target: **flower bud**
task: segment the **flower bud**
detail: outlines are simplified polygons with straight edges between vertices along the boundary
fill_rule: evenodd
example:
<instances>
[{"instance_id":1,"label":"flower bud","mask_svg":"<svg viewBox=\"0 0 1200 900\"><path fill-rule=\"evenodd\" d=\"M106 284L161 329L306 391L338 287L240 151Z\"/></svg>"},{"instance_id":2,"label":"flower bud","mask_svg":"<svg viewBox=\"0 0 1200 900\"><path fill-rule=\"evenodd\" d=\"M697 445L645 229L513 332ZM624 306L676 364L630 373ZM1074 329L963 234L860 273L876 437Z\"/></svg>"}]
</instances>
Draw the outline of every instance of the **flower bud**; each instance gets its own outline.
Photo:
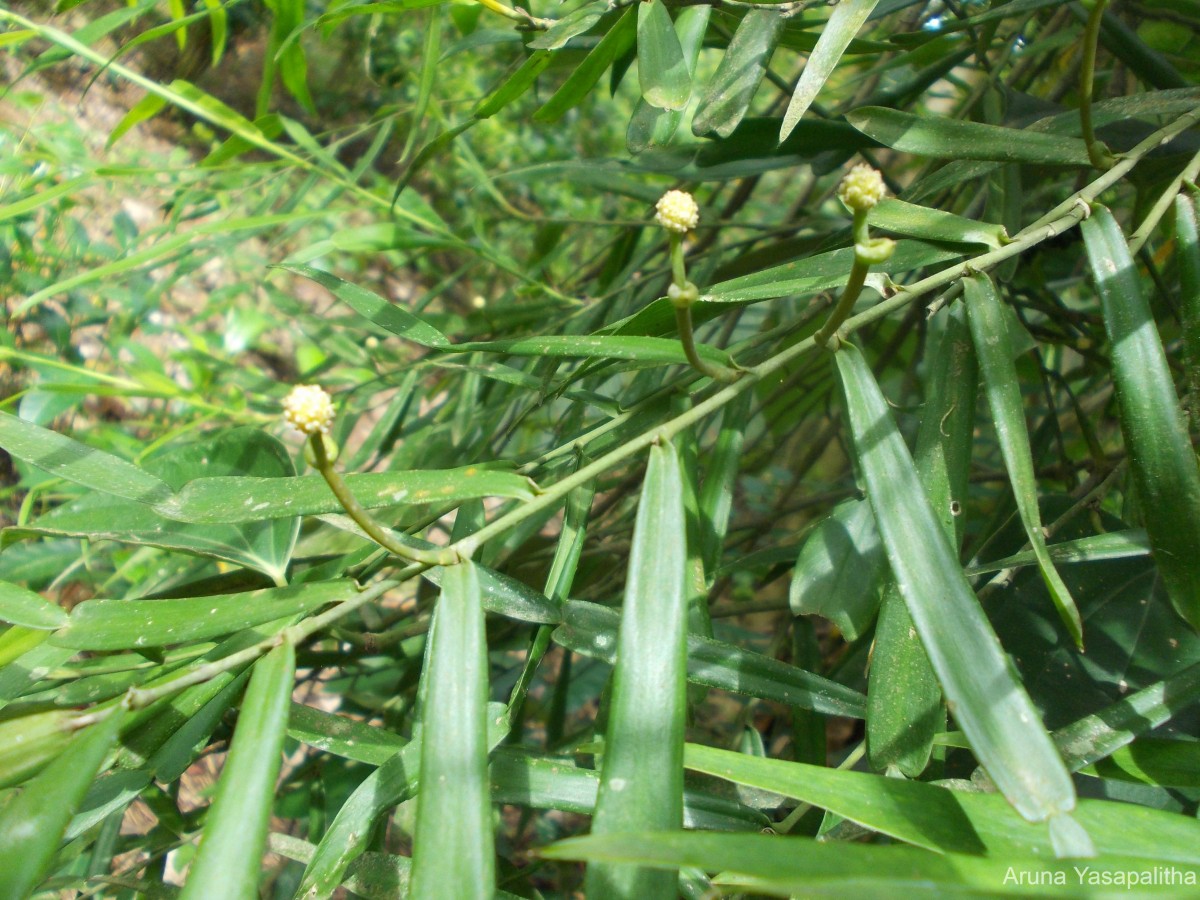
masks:
<instances>
[{"instance_id":1,"label":"flower bud","mask_svg":"<svg viewBox=\"0 0 1200 900\"><path fill-rule=\"evenodd\" d=\"M699 207L692 195L681 190L669 190L657 201L655 220L663 228L673 233L684 234L695 228L699 220Z\"/></svg>"},{"instance_id":2,"label":"flower bud","mask_svg":"<svg viewBox=\"0 0 1200 900\"><path fill-rule=\"evenodd\" d=\"M882 176L877 170L866 164L858 164L845 176L838 189L838 196L849 209L855 212L865 212L877 205L885 197L886 189Z\"/></svg>"},{"instance_id":3,"label":"flower bud","mask_svg":"<svg viewBox=\"0 0 1200 900\"><path fill-rule=\"evenodd\" d=\"M334 409L330 396L318 385L300 385L293 388L284 401L284 417L289 426L305 435L328 434L334 415Z\"/></svg>"}]
</instances>

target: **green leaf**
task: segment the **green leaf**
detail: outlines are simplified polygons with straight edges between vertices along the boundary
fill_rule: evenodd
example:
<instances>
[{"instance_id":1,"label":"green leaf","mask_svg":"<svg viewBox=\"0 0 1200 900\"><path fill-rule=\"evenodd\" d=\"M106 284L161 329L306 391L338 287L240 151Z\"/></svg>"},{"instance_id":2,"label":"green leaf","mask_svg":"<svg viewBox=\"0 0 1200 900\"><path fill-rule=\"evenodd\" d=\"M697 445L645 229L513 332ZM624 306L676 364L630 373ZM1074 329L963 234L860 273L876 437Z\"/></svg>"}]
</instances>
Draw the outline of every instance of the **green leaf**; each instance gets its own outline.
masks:
<instances>
[{"instance_id":1,"label":"green leaf","mask_svg":"<svg viewBox=\"0 0 1200 900\"><path fill-rule=\"evenodd\" d=\"M322 751L378 766L384 764L409 743L405 739L387 730L306 705L292 703L288 720L288 736Z\"/></svg>"},{"instance_id":2,"label":"green leaf","mask_svg":"<svg viewBox=\"0 0 1200 900\"><path fill-rule=\"evenodd\" d=\"M1119 749L1104 759L1081 770L1082 774L1152 785L1185 788L1200 788L1200 742L1189 740L1175 740L1142 738L1125 747Z\"/></svg>"},{"instance_id":3,"label":"green leaf","mask_svg":"<svg viewBox=\"0 0 1200 900\"><path fill-rule=\"evenodd\" d=\"M96 599L83 602L74 608L67 626L54 634L52 641L59 646L90 650L113 650L170 645L203 640L286 617L313 611L329 604L350 599L357 591L357 586L349 579L215 596L149 600Z\"/></svg>"},{"instance_id":4,"label":"green leaf","mask_svg":"<svg viewBox=\"0 0 1200 900\"><path fill-rule=\"evenodd\" d=\"M1098 206L1080 226L1103 310L1105 326L1112 348L1112 373L1119 405L1122 428L1154 558L1176 610L1195 629L1200 630L1200 534L1200 471L1183 422L1169 367L1125 239L1110 211Z\"/></svg>"},{"instance_id":5,"label":"green leaf","mask_svg":"<svg viewBox=\"0 0 1200 900\"><path fill-rule=\"evenodd\" d=\"M705 572L709 582L713 582L720 563L734 498L740 460L753 393L744 392L727 405L722 415L721 426L701 488L699 500L702 554Z\"/></svg>"},{"instance_id":6,"label":"green leaf","mask_svg":"<svg viewBox=\"0 0 1200 900\"><path fill-rule=\"evenodd\" d=\"M418 734L414 734L413 740L367 777L349 797L320 841L307 866L295 896L308 900L329 896L341 881L352 861L361 856L369 845L375 823L390 808L414 796L419 784L421 745ZM494 748L507 734L507 717L503 705L494 703L487 706L488 748ZM427 668L423 677L429 677Z\"/></svg>"},{"instance_id":7,"label":"green leaf","mask_svg":"<svg viewBox=\"0 0 1200 900\"><path fill-rule=\"evenodd\" d=\"M850 642L857 640L871 624L879 607L883 582L887 574L887 562L870 505L864 500L850 500L838 505L818 523L803 543L794 569L789 592L789 605L793 615L819 615L831 620Z\"/></svg>"},{"instance_id":8,"label":"green leaf","mask_svg":"<svg viewBox=\"0 0 1200 900\"><path fill-rule=\"evenodd\" d=\"M351 863L362 855L368 845L377 819L392 806L409 798L416 792L420 760L420 741L414 740L394 755L366 778L345 802L308 861L295 896L309 900L330 896L342 881Z\"/></svg>"},{"instance_id":9,"label":"green leaf","mask_svg":"<svg viewBox=\"0 0 1200 900\"><path fill-rule=\"evenodd\" d=\"M60 754L71 740L69 721L77 716L74 710L51 710L10 718L0 723L0 789L20 784L43 768Z\"/></svg>"},{"instance_id":10,"label":"green leaf","mask_svg":"<svg viewBox=\"0 0 1200 900\"><path fill-rule=\"evenodd\" d=\"M158 547L222 560L262 572L278 584L286 583L286 574L299 526L298 517L277 518L272 521L248 521L233 525L207 524L184 524L164 518L147 505L94 492L58 507L27 525L5 529L0 545L30 535L70 536ZM259 476L259 481L294 476L294 466L288 453L277 439L257 428L240 428L219 433L216 437L177 449L147 462L146 471L163 479L173 489L201 476Z\"/></svg>"},{"instance_id":11,"label":"green leaf","mask_svg":"<svg viewBox=\"0 0 1200 900\"><path fill-rule=\"evenodd\" d=\"M973 220L944 211L911 204L895 198L889 198L882 201L869 212L868 222L873 226L895 234L914 237L930 241L979 244L997 249L1007 243L1007 235L1003 226Z\"/></svg>"},{"instance_id":12,"label":"green leaf","mask_svg":"<svg viewBox=\"0 0 1200 900\"><path fill-rule=\"evenodd\" d=\"M715 73L709 83L697 109L691 130L698 136L714 133L724 138L729 136L743 119L762 80L786 22L779 10L755 8L746 12L738 26Z\"/></svg>"},{"instance_id":13,"label":"green leaf","mask_svg":"<svg viewBox=\"0 0 1200 900\"><path fill-rule=\"evenodd\" d=\"M257 898L261 864L273 807L295 671L295 650L286 640L255 665L241 708L230 749L205 824L197 854L188 873L181 900Z\"/></svg>"},{"instance_id":14,"label":"green leaf","mask_svg":"<svg viewBox=\"0 0 1200 900\"><path fill-rule=\"evenodd\" d=\"M101 492L148 504L158 502L171 494L171 489L166 483L125 460L24 421L8 413L0 412L0 446L14 456L53 475Z\"/></svg>"},{"instance_id":15,"label":"green leaf","mask_svg":"<svg viewBox=\"0 0 1200 900\"><path fill-rule=\"evenodd\" d=\"M807 111L833 72L842 56L877 4L879 0L846 0L835 6L828 20L822 28L816 46L807 61L784 115L779 137L780 144L786 140Z\"/></svg>"},{"instance_id":16,"label":"green leaf","mask_svg":"<svg viewBox=\"0 0 1200 900\"><path fill-rule=\"evenodd\" d=\"M355 895L372 900L393 900L398 897L410 896L411 871L412 861L407 857L378 852L363 853L348 866L341 884ZM268 836L267 849L291 860L307 865L314 858L316 849L314 845L297 837L272 831ZM497 892L497 896L505 896L504 892Z\"/></svg>"},{"instance_id":17,"label":"green leaf","mask_svg":"<svg viewBox=\"0 0 1200 900\"><path fill-rule=\"evenodd\" d=\"M942 116L925 116L879 107L862 107L847 114L846 120L859 131L893 149L923 157L962 160L987 160L1048 165L1089 166L1085 143L1077 138L1047 134L1027 129L1017 129L958 120Z\"/></svg>"},{"instance_id":18,"label":"green leaf","mask_svg":"<svg viewBox=\"0 0 1200 900\"><path fill-rule=\"evenodd\" d=\"M687 555L682 476L673 445L664 443L652 446L634 528L604 748L600 788L592 823L594 835L643 829L668 831L682 827L683 751L687 698L686 682L687 590L685 571ZM666 896L674 891L675 875L626 867L589 866L586 877L586 895L597 898Z\"/></svg>"},{"instance_id":19,"label":"green leaf","mask_svg":"<svg viewBox=\"0 0 1200 900\"><path fill-rule=\"evenodd\" d=\"M1200 699L1200 661L1164 679L1152 684L1091 715L1085 716L1056 731L1054 739L1071 771L1077 771L1116 752L1139 736L1161 725L1177 713Z\"/></svg>"},{"instance_id":20,"label":"green leaf","mask_svg":"<svg viewBox=\"0 0 1200 900\"><path fill-rule=\"evenodd\" d=\"M1047 545L1048 554L1053 561L1061 563L1091 562L1149 555L1151 551L1148 537L1143 529L1128 529L1123 531L1104 533ZM964 571L969 576L989 573L1008 568L1015 568L1037 564L1037 558L1033 551L1026 551L993 561L969 566Z\"/></svg>"},{"instance_id":21,"label":"green leaf","mask_svg":"<svg viewBox=\"0 0 1200 900\"><path fill-rule=\"evenodd\" d=\"M1006 798L1027 820L1038 821L1069 812L1075 805L1075 792L1068 773L1025 690L1015 674L967 582L955 554L929 504L908 451L869 367L857 349L849 344L834 354L845 394L849 423L866 488L894 575L957 723L967 735L975 754Z\"/></svg>"},{"instance_id":22,"label":"green leaf","mask_svg":"<svg viewBox=\"0 0 1200 900\"><path fill-rule=\"evenodd\" d=\"M684 109L659 109L640 99L632 116L627 131L627 146L631 152L637 154L651 147L663 148L670 144L683 117ZM674 25L689 76L689 97L691 88L691 77L694 73L708 25L712 9L706 5L697 5L678 10Z\"/></svg>"},{"instance_id":23,"label":"green leaf","mask_svg":"<svg viewBox=\"0 0 1200 900\"><path fill-rule=\"evenodd\" d=\"M0 809L0 897L15 900L29 896L50 868L67 826L109 753L124 719L124 709L118 706L100 722L77 734L62 754Z\"/></svg>"},{"instance_id":24,"label":"green leaf","mask_svg":"<svg viewBox=\"0 0 1200 900\"><path fill-rule=\"evenodd\" d=\"M304 265L283 263L281 268L307 278L323 286L361 315L379 326L421 346L438 349L448 349L451 345L450 340L441 332L416 316L367 289L341 279L329 273Z\"/></svg>"},{"instance_id":25,"label":"green leaf","mask_svg":"<svg viewBox=\"0 0 1200 900\"><path fill-rule=\"evenodd\" d=\"M541 50L559 50L572 38L585 32L598 22L608 9L607 0L596 0L596 2L587 3L558 20L542 34L527 43L530 48Z\"/></svg>"},{"instance_id":26,"label":"green leaf","mask_svg":"<svg viewBox=\"0 0 1200 900\"><path fill-rule=\"evenodd\" d=\"M1179 262L1180 306L1187 393L1187 406L1194 429L1200 422L1200 228L1194 195L1182 193L1175 198L1175 229Z\"/></svg>"},{"instance_id":27,"label":"green leaf","mask_svg":"<svg viewBox=\"0 0 1200 900\"><path fill-rule=\"evenodd\" d=\"M68 618L65 610L45 599L38 594L25 588L6 582L0 582L0 622L6 622L32 629L56 630L66 624Z\"/></svg>"},{"instance_id":28,"label":"green leaf","mask_svg":"<svg viewBox=\"0 0 1200 900\"><path fill-rule=\"evenodd\" d=\"M600 776L595 770L576 767L572 761L564 758L535 756L525 751L511 748L499 748L492 756L490 770L494 801L537 809L551 809L592 815L599 790ZM730 831L737 830L758 830L770 825L769 819L757 810L731 799L698 789L684 788L684 827Z\"/></svg>"},{"instance_id":29,"label":"green leaf","mask_svg":"<svg viewBox=\"0 0 1200 900\"><path fill-rule=\"evenodd\" d=\"M536 83L537 79L553 60L555 55L548 51L540 50L528 56L518 69L489 95L479 102L473 112L473 118L478 119L490 118L509 104L523 95Z\"/></svg>"},{"instance_id":30,"label":"green leaf","mask_svg":"<svg viewBox=\"0 0 1200 900\"><path fill-rule=\"evenodd\" d=\"M944 533L956 549L961 542L974 432L978 374L963 307L957 303L930 325L926 351L928 360L924 402L914 457L918 477ZM876 629L868 692L867 739L870 764L880 771L895 768L909 777L918 777L927 767L936 733L946 728L941 688L894 577L885 590Z\"/></svg>"},{"instance_id":31,"label":"green leaf","mask_svg":"<svg viewBox=\"0 0 1200 900\"><path fill-rule=\"evenodd\" d=\"M1048 554L1038 503L1037 486L1020 385L1009 328L999 296L988 275L980 273L965 280L965 298L973 340L988 401L1019 512L1041 573L1056 607L1072 639L1078 647L1083 648L1082 621L1074 600Z\"/></svg>"},{"instance_id":32,"label":"green leaf","mask_svg":"<svg viewBox=\"0 0 1200 900\"><path fill-rule=\"evenodd\" d=\"M854 248L849 247L811 256L716 284L702 295L701 300L709 302L738 303L777 297L810 295L837 288L844 284L854 260ZM963 251L917 240L899 242L892 257L878 268L894 278L900 274L929 265L962 258ZM884 283L875 276L868 276L868 286L882 287Z\"/></svg>"},{"instance_id":33,"label":"green leaf","mask_svg":"<svg viewBox=\"0 0 1200 900\"><path fill-rule=\"evenodd\" d=\"M533 115L533 121L543 124L550 124L556 121L585 98L613 62L632 48L636 37L637 22L630 9L626 9L600 41L562 85Z\"/></svg>"},{"instance_id":34,"label":"green leaf","mask_svg":"<svg viewBox=\"0 0 1200 900\"><path fill-rule=\"evenodd\" d=\"M685 749L685 767L739 784L784 795L822 808L901 841L940 853L983 854L986 848L956 800L956 795L944 788L915 781L764 758L721 750L689 743Z\"/></svg>"},{"instance_id":35,"label":"green leaf","mask_svg":"<svg viewBox=\"0 0 1200 900\"><path fill-rule=\"evenodd\" d=\"M469 342L453 346L454 352L484 351L518 356L576 358L616 359L651 364L689 364L678 340L654 337L597 335L552 335L483 342ZM731 366L732 360L728 353L699 343L696 350L702 358L716 364Z\"/></svg>"},{"instance_id":36,"label":"green leaf","mask_svg":"<svg viewBox=\"0 0 1200 900\"><path fill-rule=\"evenodd\" d=\"M158 95L147 94L127 112L113 129L106 142L106 146L110 147L131 129L137 125L154 117L167 105L167 101Z\"/></svg>"},{"instance_id":37,"label":"green leaf","mask_svg":"<svg viewBox=\"0 0 1200 900\"><path fill-rule=\"evenodd\" d=\"M689 634L687 638L688 662L688 680L695 683L834 715L863 718L866 698L853 689L766 656L727 643ZM582 601L570 600L563 607L563 625L553 633L555 642L577 653L611 662L616 658L615 638L619 621L618 613L611 609Z\"/></svg>"},{"instance_id":38,"label":"green leaf","mask_svg":"<svg viewBox=\"0 0 1200 900\"><path fill-rule=\"evenodd\" d=\"M276 478L230 477L196 479L185 485L177 494L158 504L155 509L173 520L197 523L241 523L268 519L341 512L342 508L323 478L317 475ZM434 503L453 504L479 497L506 497L529 500L533 495L529 479L509 472L470 466L461 469L364 473L345 476L346 483L365 509Z\"/></svg>"},{"instance_id":39,"label":"green leaf","mask_svg":"<svg viewBox=\"0 0 1200 900\"><path fill-rule=\"evenodd\" d=\"M645 0L638 4L637 37L638 68L642 97L652 107L669 110L680 110L687 104L691 90L691 74L685 59L674 24L662 0Z\"/></svg>"},{"instance_id":40,"label":"green leaf","mask_svg":"<svg viewBox=\"0 0 1200 900\"><path fill-rule=\"evenodd\" d=\"M1151 886L1162 863L1138 857L1110 856L1092 860L1056 860L1047 855L986 857L957 854L937 854L907 846L883 846L760 835L696 833L649 833L594 835L565 840L539 850L546 859L650 865L672 869L679 866L694 866L709 872L724 873L714 884L732 889L783 897L824 895L890 897L908 893L941 896L1030 896L1030 885L1064 885L1054 888L1053 897L1097 897L1094 883L1080 880L1079 867L1098 885L1130 884L1132 878ZM1179 865L1179 882L1156 893L1161 897L1178 896L1179 883L1190 884L1200 876L1200 865Z\"/></svg>"},{"instance_id":41,"label":"green leaf","mask_svg":"<svg viewBox=\"0 0 1200 900\"><path fill-rule=\"evenodd\" d=\"M487 737L488 659L479 582L472 562L446 568L429 641L427 687L421 737L421 787L418 794L413 850L412 895L433 898L490 900L495 890L494 843L487 761L489 749Z\"/></svg>"}]
</instances>

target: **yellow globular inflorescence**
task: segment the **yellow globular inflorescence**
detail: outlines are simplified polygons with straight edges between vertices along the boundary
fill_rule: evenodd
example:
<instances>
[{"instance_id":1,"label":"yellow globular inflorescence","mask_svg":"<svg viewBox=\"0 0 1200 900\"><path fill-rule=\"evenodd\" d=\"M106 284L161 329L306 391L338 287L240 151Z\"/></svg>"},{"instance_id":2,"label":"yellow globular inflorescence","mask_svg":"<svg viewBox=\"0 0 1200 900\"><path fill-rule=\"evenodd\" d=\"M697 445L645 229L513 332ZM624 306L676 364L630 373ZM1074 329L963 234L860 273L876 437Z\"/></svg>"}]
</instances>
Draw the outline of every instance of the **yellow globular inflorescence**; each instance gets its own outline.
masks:
<instances>
[{"instance_id":1,"label":"yellow globular inflorescence","mask_svg":"<svg viewBox=\"0 0 1200 900\"><path fill-rule=\"evenodd\" d=\"M303 434L311 436L320 433L328 433L335 414L330 395L318 385L300 385L293 388L284 401L284 417L289 426Z\"/></svg>"},{"instance_id":2,"label":"yellow globular inflorescence","mask_svg":"<svg viewBox=\"0 0 1200 900\"><path fill-rule=\"evenodd\" d=\"M886 195L886 188L882 175L868 164L858 164L852 168L842 181L838 190L838 196L849 209L855 212L864 212L876 206Z\"/></svg>"},{"instance_id":3,"label":"yellow globular inflorescence","mask_svg":"<svg viewBox=\"0 0 1200 900\"><path fill-rule=\"evenodd\" d=\"M699 220L699 207L690 193L678 190L668 190L657 202L655 220L664 229L679 234L684 234L695 228Z\"/></svg>"}]
</instances>

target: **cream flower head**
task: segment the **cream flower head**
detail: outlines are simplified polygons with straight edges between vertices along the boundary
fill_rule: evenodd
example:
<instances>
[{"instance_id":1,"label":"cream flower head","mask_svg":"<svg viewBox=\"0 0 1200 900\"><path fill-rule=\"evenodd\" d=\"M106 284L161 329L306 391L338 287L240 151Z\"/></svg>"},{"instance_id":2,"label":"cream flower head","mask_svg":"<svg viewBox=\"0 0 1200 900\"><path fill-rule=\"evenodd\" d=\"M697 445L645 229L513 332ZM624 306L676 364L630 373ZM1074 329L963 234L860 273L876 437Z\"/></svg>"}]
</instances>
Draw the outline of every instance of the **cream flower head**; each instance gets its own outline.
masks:
<instances>
[{"instance_id":1,"label":"cream flower head","mask_svg":"<svg viewBox=\"0 0 1200 900\"><path fill-rule=\"evenodd\" d=\"M886 188L881 174L869 165L861 163L854 166L841 182L838 191L838 196L849 209L856 212L861 212L869 210L878 204L886 195Z\"/></svg>"},{"instance_id":2,"label":"cream flower head","mask_svg":"<svg viewBox=\"0 0 1200 900\"><path fill-rule=\"evenodd\" d=\"M306 435L328 433L334 417L334 408L329 394L318 385L300 385L293 388L284 401L284 418L292 428Z\"/></svg>"},{"instance_id":3,"label":"cream flower head","mask_svg":"<svg viewBox=\"0 0 1200 900\"><path fill-rule=\"evenodd\" d=\"M695 228L699 220L699 207L690 193L678 190L668 190L656 203L655 221L666 230L683 235Z\"/></svg>"}]
</instances>

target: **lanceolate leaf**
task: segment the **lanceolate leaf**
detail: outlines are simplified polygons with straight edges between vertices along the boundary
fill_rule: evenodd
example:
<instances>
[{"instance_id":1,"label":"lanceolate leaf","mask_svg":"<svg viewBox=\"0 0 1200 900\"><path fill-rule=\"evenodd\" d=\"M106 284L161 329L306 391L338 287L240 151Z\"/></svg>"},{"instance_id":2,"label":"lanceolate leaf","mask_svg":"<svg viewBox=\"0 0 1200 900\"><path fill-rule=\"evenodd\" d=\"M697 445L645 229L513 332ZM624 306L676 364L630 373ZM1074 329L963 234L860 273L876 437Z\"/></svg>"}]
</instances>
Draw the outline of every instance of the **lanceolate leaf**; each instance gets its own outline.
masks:
<instances>
[{"instance_id":1,"label":"lanceolate leaf","mask_svg":"<svg viewBox=\"0 0 1200 900\"><path fill-rule=\"evenodd\" d=\"M236 523L343 511L341 506L323 478L317 474L279 478L230 477L220 478L199 478L186 484L179 492L155 507L161 514L180 521L199 523ZM352 474L345 477L345 481L361 504L367 509L405 505L454 503L486 496L528 499L533 496L531 481L513 473L469 465L460 469Z\"/></svg>"},{"instance_id":2,"label":"lanceolate leaf","mask_svg":"<svg viewBox=\"0 0 1200 900\"><path fill-rule=\"evenodd\" d=\"M691 76L673 22L662 0L647 0L638 4L637 47L642 98L653 107L669 110L680 110L687 103L691 87Z\"/></svg>"},{"instance_id":3,"label":"lanceolate leaf","mask_svg":"<svg viewBox=\"0 0 1200 900\"><path fill-rule=\"evenodd\" d=\"M416 827L413 844L413 896L452 900L490 900L495 890L494 845L487 761L489 749L487 737L488 659L480 588L474 565L469 562L446 568L431 635L421 743L421 785L417 800Z\"/></svg>"},{"instance_id":4,"label":"lanceolate leaf","mask_svg":"<svg viewBox=\"0 0 1200 900\"><path fill-rule=\"evenodd\" d=\"M1056 896L1088 897L1097 895L1096 885L1130 884L1133 877L1148 885L1161 876L1162 861L1140 857L1108 856L1096 860L1054 859L1050 854L988 857L963 854L935 854L915 847L885 846L762 835L731 835L681 832L662 834L644 833L576 837L542 849L542 857L596 862L653 865L662 867L693 866L725 875L721 883L731 889L775 896L891 896L927 893L939 896L1030 897L1030 885L1066 885L1074 887L1055 888ZM1182 885L1200 880L1200 865L1180 863L1178 884L1158 889L1159 896L1168 897ZM1005 883L1006 874L1021 872L1027 881ZM1085 867L1089 880L1081 885L1079 870Z\"/></svg>"},{"instance_id":5,"label":"lanceolate leaf","mask_svg":"<svg viewBox=\"0 0 1200 900\"><path fill-rule=\"evenodd\" d=\"M614 61L633 46L636 33L636 20L631 10L625 9L601 40L558 90L534 113L534 121L542 123L552 123L584 99Z\"/></svg>"},{"instance_id":6,"label":"lanceolate leaf","mask_svg":"<svg viewBox=\"0 0 1200 900\"><path fill-rule=\"evenodd\" d=\"M53 604L34 592L7 582L0 582L0 621L33 629L53 630L67 624L67 612L57 605Z\"/></svg>"},{"instance_id":7,"label":"lanceolate leaf","mask_svg":"<svg viewBox=\"0 0 1200 900\"><path fill-rule=\"evenodd\" d=\"M89 650L114 650L143 647L148 648L203 640L296 614L315 610L328 604L350 599L358 590L353 581L343 580L232 594L174 599L138 600L102 599L86 601L75 608L66 627L55 633L52 639L56 645Z\"/></svg>"},{"instance_id":8,"label":"lanceolate leaf","mask_svg":"<svg viewBox=\"0 0 1200 900\"><path fill-rule=\"evenodd\" d=\"M642 99L638 103L627 129L627 145L632 153L639 153L650 147L665 147L670 143L684 114L684 109L662 109L654 107ZM674 25L689 76L689 96L691 85L691 75L694 71L707 29L712 9L706 5L698 5L684 8L678 11Z\"/></svg>"},{"instance_id":9,"label":"lanceolate leaf","mask_svg":"<svg viewBox=\"0 0 1200 900\"><path fill-rule=\"evenodd\" d=\"M786 139L808 110L837 65L842 55L877 4L879 0L844 0L836 6L822 30L816 45L805 66L784 116L779 137L781 143Z\"/></svg>"},{"instance_id":10,"label":"lanceolate leaf","mask_svg":"<svg viewBox=\"0 0 1200 900\"><path fill-rule=\"evenodd\" d=\"M851 688L764 655L724 642L689 634L687 638L688 678L691 682L829 714L860 718L864 716L865 697ZM571 600L563 608L563 625L553 633L555 642L578 653L611 661L616 659L615 637L620 619L616 611L583 601Z\"/></svg>"},{"instance_id":11,"label":"lanceolate leaf","mask_svg":"<svg viewBox=\"0 0 1200 900\"><path fill-rule=\"evenodd\" d=\"M887 564L870 505L864 500L851 500L840 504L812 530L802 546L793 574L789 595L789 604L793 615L820 615L833 621L850 642L856 640L869 626L878 610Z\"/></svg>"},{"instance_id":12,"label":"lanceolate leaf","mask_svg":"<svg viewBox=\"0 0 1200 900\"><path fill-rule=\"evenodd\" d=\"M1086 146L1081 139L965 121L939 116L919 116L906 112L878 107L864 107L847 114L847 121L860 131L888 147L915 155L945 159L1035 163L1046 165L1089 165Z\"/></svg>"},{"instance_id":13,"label":"lanceolate leaf","mask_svg":"<svg viewBox=\"0 0 1200 900\"><path fill-rule=\"evenodd\" d=\"M279 771L295 670L295 652L290 643L284 642L255 665L254 673L247 688L228 757L221 772L213 804L208 813L196 858L189 870L181 900L228 900L234 898L249 900L257 896L262 859L275 797L275 782Z\"/></svg>"},{"instance_id":14,"label":"lanceolate leaf","mask_svg":"<svg viewBox=\"0 0 1200 900\"><path fill-rule=\"evenodd\" d=\"M1200 428L1200 219L1197 214L1195 195L1181 194L1175 198L1176 233L1179 261L1180 305L1183 330L1183 343L1186 372L1187 405L1192 421L1193 430Z\"/></svg>"},{"instance_id":15,"label":"lanceolate leaf","mask_svg":"<svg viewBox=\"0 0 1200 900\"><path fill-rule=\"evenodd\" d=\"M821 807L899 840L938 852L983 853L986 848L949 790L923 783L858 772L849 772L801 763L762 758L691 744L685 748L685 765L689 769L777 793Z\"/></svg>"},{"instance_id":16,"label":"lanceolate leaf","mask_svg":"<svg viewBox=\"0 0 1200 900\"><path fill-rule=\"evenodd\" d=\"M708 84L693 122L692 130L697 136L714 132L721 137L728 137L742 120L765 73L785 23L783 15L777 10L756 8L748 11L739 24L714 75Z\"/></svg>"},{"instance_id":17,"label":"lanceolate leaf","mask_svg":"<svg viewBox=\"0 0 1200 900\"><path fill-rule=\"evenodd\" d=\"M885 590L877 625L868 691L867 739L870 762L880 771L894 767L911 778L921 775L929 761L935 734L945 728L942 690L894 577ZM963 533L977 394L977 368L962 307L957 303L931 325L928 340L928 374L914 461L920 481L934 513L952 546L958 548Z\"/></svg>"},{"instance_id":18,"label":"lanceolate leaf","mask_svg":"<svg viewBox=\"0 0 1200 900\"><path fill-rule=\"evenodd\" d=\"M401 748L366 778L345 802L309 860L296 896L308 900L329 896L341 881L352 861L360 857L368 847L376 824L386 811L415 795L420 779L421 742L414 733L414 739ZM493 748L506 736L507 719L502 704L489 704L487 711L488 725L488 748ZM353 748L356 758L371 763L377 751L373 748L365 750L356 744Z\"/></svg>"},{"instance_id":19,"label":"lanceolate leaf","mask_svg":"<svg viewBox=\"0 0 1200 900\"><path fill-rule=\"evenodd\" d=\"M75 536L95 541L105 540L170 549L222 560L263 572L276 583L283 585L299 525L298 516L272 517L272 521L245 520L237 524L205 523L182 523L165 518L149 505L95 491L58 507L29 524L4 530L2 544L30 535ZM284 447L276 438L257 428L237 428L177 449L149 461L145 469L175 489L194 479L209 479L213 476L251 477L255 483L295 476L294 466ZM175 495L162 502L163 509L178 499Z\"/></svg>"},{"instance_id":20,"label":"lanceolate leaf","mask_svg":"<svg viewBox=\"0 0 1200 900\"><path fill-rule=\"evenodd\" d=\"M895 578L947 698L951 713L970 741L977 758L1012 805L1031 822L1070 812L1076 802L1072 782L1030 699L1015 674L967 582L946 535L930 507L908 451L869 367L857 349L849 344L835 354L845 394L850 428L864 480Z\"/></svg>"},{"instance_id":21,"label":"lanceolate leaf","mask_svg":"<svg viewBox=\"0 0 1200 900\"><path fill-rule=\"evenodd\" d=\"M685 570L687 556L682 477L672 444L663 442L652 447L635 524L606 735L600 789L592 824L594 835L637 830L670 830L682 827L683 766L682 761L687 696L686 679L687 592ZM599 899L667 896L674 893L675 873L627 867L593 865L587 871L587 896Z\"/></svg>"},{"instance_id":22,"label":"lanceolate leaf","mask_svg":"<svg viewBox=\"0 0 1200 900\"><path fill-rule=\"evenodd\" d=\"M60 756L0 809L0 897L15 900L29 896L50 867L71 817L75 812L113 745L124 718L124 708L118 707L103 720L78 733Z\"/></svg>"},{"instance_id":23,"label":"lanceolate leaf","mask_svg":"<svg viewBox=\"0 0 1200 900\"><path fill-rule=\"evenodd\" d=\"M95 490L144 503L155 503L170 495L171 489L167 484L133 464L111 454L93 448L50 430L36 426L8 413L0 412L0 447L17 458L57 476Z\"/></svg>"},{"instance_id":24,"label":"lanceolate leaf","mask_svg":"<svg viewBox=\"0 0 1200 900\"><path fill-rule=\"evenodd\" d=\"M1200 484L1196 455L1187 437L1171 375L1154 322L1125 239L1110 211L1098 206L1081 227L1112 350L1112 369L1120 410L1122 430L1129 451L1130 465L1155 559L1176 610L1195 628L1200 630Z\"/></svg>"},{"instance_id":25,"label":"lanceolate leaf","mask_svg":"<svg viewBox=\"0 0 1200 900\"><path fill-rule=\"evenodd\" d=\"M1055 567L1047 550L1038 503L1037 486L1021 392L1008 325L1000 299L989 277L981 273L965 280L965 293L971 331L988 401L1020 515L1044 580L1068 632L1077 646L1083 647L1082 621L1074 600Z\"/></svg>"}]
</instances>

